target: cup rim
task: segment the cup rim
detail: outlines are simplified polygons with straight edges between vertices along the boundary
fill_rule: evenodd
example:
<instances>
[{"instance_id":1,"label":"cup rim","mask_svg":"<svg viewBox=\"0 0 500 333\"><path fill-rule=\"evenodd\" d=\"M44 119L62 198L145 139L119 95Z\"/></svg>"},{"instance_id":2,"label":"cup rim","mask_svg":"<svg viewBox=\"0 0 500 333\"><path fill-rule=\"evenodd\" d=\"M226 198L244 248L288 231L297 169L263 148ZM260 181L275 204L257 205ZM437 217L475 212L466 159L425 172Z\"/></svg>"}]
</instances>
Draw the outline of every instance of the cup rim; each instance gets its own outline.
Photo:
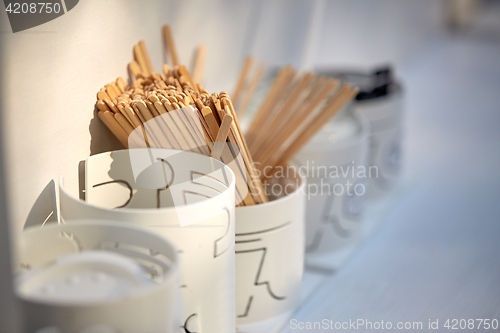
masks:
<instances>
[{"instance_id":1,"label":"cup rim","mask_svg":"<svg viewBox=\"0 0 500 333\"><path fill-rule=\"evenodd\" d=\"M362 117L357 114L353 115L360 124L360 129L351 139L347 140L342 140L338 142L332 143L326 142L322 142L320 147L316 149L308 149L309 152L333 152L337 151L351 148L353 146L358 145L362 142L369 140L371 133L371 126L368 120Z\"/></svg>"},{"instance_id":2,"label":"cup rim","mask_svg":"<svg viewBox=\"0 0 500 333\"><path fill-rule=\"evenodd\" d=\"M16 237L18 244L27 235L43 232L50 232L52 228L56 232L66 231L65 229L79 228L84 227L103 227L109 229L127 229L131 232L140 233L150 239L155 238L167 245L170 249L172 254L172 258L166 257L172 260L172 264L164 274L163 280L160 284L154 283L147 287L143 288L138 288L136 292L102 301L63 302L55 300L44 300L27 297L17 292L16 287L16 296L24 302L46 306L53 306L69 308L74 307L83 307L104 306L111 305L126 299L139 299L153 294L165 288L174 281L179 274L180 270L179 263L179 257L175 246L167 239L146 228L135 225L122 223L115 221L107 220L81 219L79 220L74 220L70 223L64 224L54 222L41 226L32 226L25 229ZM14 275L18 275L17 270L14 270ZM18 253L22 250L18 247ZM15 264L18 259L14 259Z\"/></svg>"},{"instance_id":3,"label":"cup rim","mask_svg":"<svg viewBox=\"0 0 500 333\"><path fill-rule=\"evenodd\" d=\"M214 199L220 198L221 196L226 195L231 190L235 191L235 185L236 181L235 176L231 168L222 162L211 157L197 153L174 149L156 148L135 148L131 149L123 149L106 152L89 156L86 160L87 163L88 158L105 155L118 152L128 152L129 150L138 149L144 150L145 149L165 150L172 151L181 152L189 154L194 154L203 158L208 158L214 162L222 165L225 171L229 173L230 177L228 186L222 192L218 193L212 197L198 202L180 205L181 206L153 208L131 208L123 207L118 210L91 203L76 197L67 190L64 185L64 176L60 176L59 189L68 197L80 201L84 204L94 208L109 211L135 213L153 213L184 210L187 209L194 209L202 207Z\"/></svg>"},{"instance_id":4,"label":"cup rim","mask_svg":"<svg viewBox=\"0 0 500 333\"><path fill-rule=\"evenodd\" d=\"M283 202L284 201L290 200L295 197L299 195L302 190L303 192L307 182L307 178L303 175L302 176L298 169L297 172L297 177L300 181L300 185L292 192L280 198L263 203L249 206L237 206L236 205L235 210L242 210L257 209L260 207L275 205L277 205ZM290 165L292 165L295 169L298 166L291 163ZM291 179L289 176L287 179Z\"/></svg>"}]
</instances>

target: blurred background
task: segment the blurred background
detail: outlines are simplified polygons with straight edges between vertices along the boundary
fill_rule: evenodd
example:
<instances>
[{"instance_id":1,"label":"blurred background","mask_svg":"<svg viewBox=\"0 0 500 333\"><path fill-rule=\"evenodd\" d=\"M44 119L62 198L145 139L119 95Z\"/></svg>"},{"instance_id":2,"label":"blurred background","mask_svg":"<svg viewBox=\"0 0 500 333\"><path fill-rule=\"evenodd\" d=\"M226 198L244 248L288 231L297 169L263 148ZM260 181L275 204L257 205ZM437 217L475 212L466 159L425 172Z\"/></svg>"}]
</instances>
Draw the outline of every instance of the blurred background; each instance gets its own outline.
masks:
<instances>
[{"instance_id":1,"label":"blurred background","mask_svg":"<svg viewBox=\"0 0 500 333\"><path fill-rule=\"evenodd\" d=\"M95 93L113 77L127 76L126 65L132 58L132 45L144 38L155 67L159 71L166 56L162 48L161 26L168 23L173 30L181 61L190 64L196 45L208 46L204 85L210 91L232 91L245 55L251 54L271 68L290 64L301 70L351 69L367 71L390 64L404 87L405 121L404 171L407 187L376 234L335 274L330 277L294 317L299 321L320 321L325 318L337 321L362 318L374 321L416 321L481 318L500 319L500 207L497 203L500 191L500 0L254 0L250 1L96 0L80 1L74 9L57 19L13 35L5 11L0 12L0 123L1 127L0 182L0 332L15 332L17 313L11 290L9 263L9 234L20 231L40 193L62 174L76 179L78 162L89 156L91 137L97 151L110 150L106 142L116 142L100 123L93 122ZM300 331L285 327L284 332Z\"/></svg>"}]
</instances>

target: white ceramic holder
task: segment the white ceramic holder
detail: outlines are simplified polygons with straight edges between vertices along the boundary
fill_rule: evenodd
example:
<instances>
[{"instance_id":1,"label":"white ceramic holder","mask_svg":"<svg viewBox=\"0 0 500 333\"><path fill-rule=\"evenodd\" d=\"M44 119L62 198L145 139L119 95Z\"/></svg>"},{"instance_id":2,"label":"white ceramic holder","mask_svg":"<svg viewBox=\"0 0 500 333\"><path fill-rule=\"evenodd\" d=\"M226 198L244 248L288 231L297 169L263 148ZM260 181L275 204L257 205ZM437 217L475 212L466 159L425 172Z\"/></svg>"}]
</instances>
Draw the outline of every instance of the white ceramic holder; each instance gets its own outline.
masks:
<instances>
[{"instance_id":1,"label":"white ceramic holder","mask_svg":"<svg viewBox=\"0 0 500 333\"><path fill-rule=\"evenodd\" d=\"M359 101L355 102L355 109L358 114L369 122L371 130L371 139L370 156L369 165L378 167L378 176L369 178L369 199L375 199L383 197L395 187L401 175L403 134L403 94L401 89L390 94L376 98Z\"/></svg>"},{"instance_id":2,"label":"white ceramic holder","mask_svg":"<svg viewBox=\"0 0 500 333\"><path fill-rule=\"evenodd\" d=\"M220 162L200 154L182 151L162 149L131 149L100 154L89 157L86 162L86 202L69 193L61 183L60 190L60 207L62 219L67 222L76 219L105 219L145 226L171 241L178 250L181 264L180 272L183 322L180 332L214 333L234 333L235 327L234 296L234 232L235 182L234 175L228 167Z\"/></svg>"},{"instance_id":3,"label":"white ceramic holder","mask_svg":"<svg viewBox=\"0 0 500 333\"><path fill-rule=\"evenodd\" d=\"M41 228L37 226L29 228L20 234L15 259L15 277L16 287L25 315L25 332L82 333L92 332L121 333L169 333L178 332L180 321L178 310L179 295L178 256L174 247L163 238L143 228L122 225L106 221L77 221L68 225L51 223Z\"/></svg>"},{"instance_id":4,"label":"white ceramic holder","mask_svg":"<svg viewBox=\"0 0 500 333\"><path fill-rule=\"evenodd\" d=\"M354 248L361 234L365 201L366 184L369 173L367 164L369 144L369 128L368 124L354 117L345 117L340 119L335 118L323 128L299 154L297 158L308 177L308 182L306 218L306 263L311 266L332 270L338 267L346 249ZM341 254L339 258L334 258L331 254Z\"/></svg>"},{"instance_id":5,"label":"white ceramic holder","mask_svg":"<svg viewBox=\"0 0 500 333\"><path fill-rule=\"evenodd\" d=\"M241 326L260 322L283 315L294 310L300 301L300 291L304 261L304 233L305 193L306 179L299 177L298 172L293 179L281 179L280 184L281 188L290 190L287 195L264 204L236 207L236 312L238 328L243 332L252 331Z\"/></svg>"}]
</instances>

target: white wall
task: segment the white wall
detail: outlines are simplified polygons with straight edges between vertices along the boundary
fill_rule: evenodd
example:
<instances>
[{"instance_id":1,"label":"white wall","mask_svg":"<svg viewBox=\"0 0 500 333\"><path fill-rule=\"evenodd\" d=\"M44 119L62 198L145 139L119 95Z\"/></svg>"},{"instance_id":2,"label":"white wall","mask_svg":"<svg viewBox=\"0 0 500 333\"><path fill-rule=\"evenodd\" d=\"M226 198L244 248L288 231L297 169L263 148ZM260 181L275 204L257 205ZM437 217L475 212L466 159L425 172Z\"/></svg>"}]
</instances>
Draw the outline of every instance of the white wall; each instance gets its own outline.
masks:
<instances>
[{"instance_id":1,"label":"white wall","mask_svg":"<svg viewBox=\"0 0 500 333\"><path fill-rule=\"evenodd\" d=\"M254 31L254 35L249 39L251 52L271 65L281 65L286 62L300 68L305 53L311 51L314 65L318 67L340 66L369 68L381 64L389 63L400 64L409 59L444 26L445 10L443 0L276 0L272 1L253 1L255 6L260 6L255 19L250 22L250 30ZM318 34L317 42L312 44L305 41L311 26ZM314 5L319 7L319 15L312 13ZM313 21L319 21L319 28L313 27ZM312 46L312 50L304 50L305 45Z\"/></svg>"},{"instance_id":2,"label":"white wall","mask_svg":"<svg viewBox=\"0 0 500 333\"><path fill-rule=\"evenodd\" d=\"M343 0L327 1L325 25L322 33L321 42L318 48L316 61L318 67L327 67L332 65L349 67L356 66L370 67L386 63L401 64L412 59L414 53L418 52L436 33L440 32L444 25L444 1L438 0Z\"/></svg>"}]
</instances>

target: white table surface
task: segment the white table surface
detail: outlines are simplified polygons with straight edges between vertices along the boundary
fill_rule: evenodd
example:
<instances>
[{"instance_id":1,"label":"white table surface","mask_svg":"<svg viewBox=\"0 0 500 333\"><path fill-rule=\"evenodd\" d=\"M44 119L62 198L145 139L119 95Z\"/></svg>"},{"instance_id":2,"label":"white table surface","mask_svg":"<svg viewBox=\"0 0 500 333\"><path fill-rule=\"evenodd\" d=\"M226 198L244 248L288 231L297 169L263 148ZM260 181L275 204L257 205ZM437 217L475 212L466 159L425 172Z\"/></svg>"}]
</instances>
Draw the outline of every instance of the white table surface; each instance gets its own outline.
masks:
<instances>
[{"instance_id":1,"label":"white table surface","mask_svg":"<svg viewBox=\"0 0 500 333\"><path fill-rule=\"evenodd\" d=\"M405 84L407 106L406 171L413 187L405 200L399 200L378 232L365 242L344 266L326 280L292 317L299 322L312 322L327 319L336 322L363 319L374 322L423 322L423 332L447 332L443 325L447 319L500 319L500 38L441 36L398 70ZM294 329L288 324L281 332L321 332L329 330ZM439 330L427 330L428 319L439 320ZM500 328L496 330L473 329L468 332L499 332ZM368 330L361 328L355 331L363 332Z\"/></svg>"}]
</instances>

